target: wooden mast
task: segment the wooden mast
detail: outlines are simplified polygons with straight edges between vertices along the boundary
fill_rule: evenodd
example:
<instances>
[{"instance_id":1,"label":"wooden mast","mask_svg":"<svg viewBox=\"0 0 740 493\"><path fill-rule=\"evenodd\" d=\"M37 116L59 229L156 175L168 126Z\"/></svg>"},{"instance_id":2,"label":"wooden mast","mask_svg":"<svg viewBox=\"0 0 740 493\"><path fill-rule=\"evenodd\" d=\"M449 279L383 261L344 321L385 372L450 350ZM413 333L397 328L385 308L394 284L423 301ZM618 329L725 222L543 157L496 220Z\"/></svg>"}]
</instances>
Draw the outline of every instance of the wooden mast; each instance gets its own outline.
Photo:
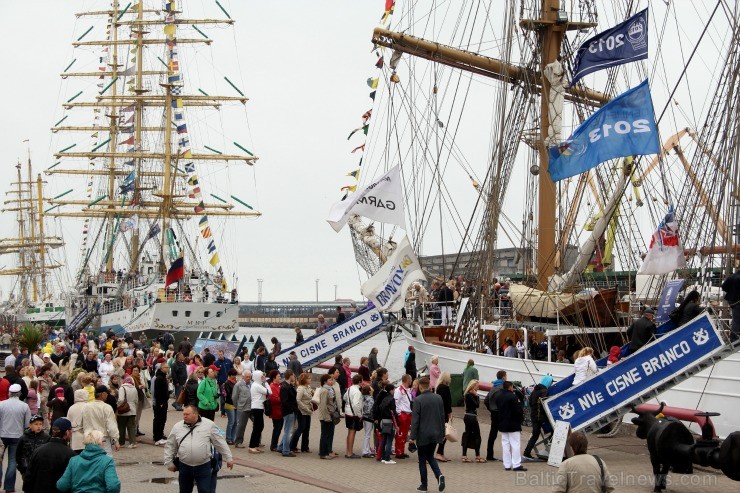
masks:
<instances>
[{"instance_id":1,"label":"wooden mast","mask_svg":"<svg viewBox=\"0 0 740 493\"><path fill-rule=\"evenodd\" d=\"M27 251L26 244L26 236L23 215L23 211L24 207L21 205L18 210L18 219L19 243L18 252L20 259L20 266L21 272L27 274L26 255ZM21 301L24 307L27 305L28 299L27 279L21 277L20 281L21 285ZM20 161L17 166L17 192L19 200L23 200L21 170Z\"/></svg>"},{"instance_id":2,"label":"wooden mast","mask_svg":"<svg viewBox=\"0 0 740 493\"><path fill-rule=\"evenodd\" d=\"M118 0L113 1L111 20L109 27L111 31L111 37L113 41L112 48L112 64L110 64L113 81L118 77L118 26L116 22L119 12L119 5ZM107 220L105 237L108 243L105 247L106 251L106 272L113 272L113 256L114 236L116 232L114 230L114 215L110 214ZM111 153L115 151L118 143L116 138L118 121L117 106L111 105L109 109L109 142L108 147ZM112 155L109 159L108 192L108 197L114 197L115 193L115 182L116 174L115 159ZM111 89L114 101L117 95L117 84L113 83Z\"/></svg>"}]
</instances>

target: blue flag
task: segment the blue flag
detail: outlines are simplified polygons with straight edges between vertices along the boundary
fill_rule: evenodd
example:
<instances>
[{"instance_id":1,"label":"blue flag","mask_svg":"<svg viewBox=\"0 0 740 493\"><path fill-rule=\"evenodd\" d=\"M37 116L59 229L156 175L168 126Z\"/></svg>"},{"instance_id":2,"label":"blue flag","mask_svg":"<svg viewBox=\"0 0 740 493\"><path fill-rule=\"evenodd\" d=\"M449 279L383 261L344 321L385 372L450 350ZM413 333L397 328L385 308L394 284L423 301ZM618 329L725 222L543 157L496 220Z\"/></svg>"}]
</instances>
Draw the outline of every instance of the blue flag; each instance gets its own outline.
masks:
<instances>
[{"instance_id":1,"label":"blue flag","mask_svg":"<svg viewBox=\"0 0 740 493\"><path fill-rule=\"evenodd\" d=\"M553 181L559 181L582 173L609 159L635 155L656 154L660 149L648 81L644 82L620 95L602 107L577 128L568 140L549 149L549 172Z\"/></svg>"},{"instance_id":2,"label":"blue flag","mask_svg":"<svg viewBox=\"0 0 740 493\"><path fill-rule=\"evenodd\" d=\"M648 9L645 9L616 26L585 41L578 50L576 54L571 82L571 87L581 78L586 75L603 69L647 58L648 54Z\"/></svg>"}]
</instances>

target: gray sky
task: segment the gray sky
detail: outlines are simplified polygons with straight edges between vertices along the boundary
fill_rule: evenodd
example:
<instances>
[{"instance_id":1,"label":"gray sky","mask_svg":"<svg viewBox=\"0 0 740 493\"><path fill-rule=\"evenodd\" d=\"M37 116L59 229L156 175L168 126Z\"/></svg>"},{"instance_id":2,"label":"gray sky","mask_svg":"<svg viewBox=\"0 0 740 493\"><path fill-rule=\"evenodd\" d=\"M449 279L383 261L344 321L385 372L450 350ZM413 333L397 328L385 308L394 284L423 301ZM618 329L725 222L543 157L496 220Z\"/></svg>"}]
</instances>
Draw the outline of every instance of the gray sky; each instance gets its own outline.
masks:
<instances>
[{"instance_id":1,"label":"gray sky","mask_svg":"<svg viewBox=\"0 0 740 493\"><path fill-rule=\"evenodd\" d=\"M334 284L340 298L358 298L360 284L347 230L337 235L324 221L331 204L341 196L340 188L353 181L344 175L355 168L356 156L348 153L358 142L345 140L350 130L360 125L360 116L371 107L365 80L376 72L369 38L383 11L383 0L356 2L325 1L319 2L293 1L269 2L220 0L236 23L233 31L206 31L217 41L213 43L214 57L226 54L216 68L236 82L247 96L248 129L236 129L239 141L261 157L255 168L257 196L236 193L264 213L259 220L233 221L228 232L234 244L220 243L221 257L237 257L240 295L242 301L257 300L257 278L264 278L263 295L264 300L311 300L315 298L315 279L319 278L319 297L323 300L334 299ZM70 92L58 75L75 56L70 45L92 23L91 18L76 20L74 13L91 8L102 9L106 2L42 0L32 2L4 1L0 7L0 28L13 43L0 52L0 64L5 75L0 81L0 92L5 95L5 118L0 119L3 148L3 168L7 176L15 171L16 158L26 159L24 139L30 138L35 171L50 166L55 151L49 129L58 119L62 97ZM68 264L78 265L80 222L73 221L64 230L67 245ZM224 18L214 1L186 2L216 18ZM0 234L5 237L16 233L13 214L5 213L0 222ZM91 33L85 40L100 39L101 30ZM243 118L237 123L223 125L230 134ZM241 73L234 67L236 46ZM221 85L218 91L225 95L234 95ZM10 258L0 260L0 265L13 265ZM8 280L1 280L7 297ZM242 175L252 181L250 172Z\"/></svg>"}]
</instances>

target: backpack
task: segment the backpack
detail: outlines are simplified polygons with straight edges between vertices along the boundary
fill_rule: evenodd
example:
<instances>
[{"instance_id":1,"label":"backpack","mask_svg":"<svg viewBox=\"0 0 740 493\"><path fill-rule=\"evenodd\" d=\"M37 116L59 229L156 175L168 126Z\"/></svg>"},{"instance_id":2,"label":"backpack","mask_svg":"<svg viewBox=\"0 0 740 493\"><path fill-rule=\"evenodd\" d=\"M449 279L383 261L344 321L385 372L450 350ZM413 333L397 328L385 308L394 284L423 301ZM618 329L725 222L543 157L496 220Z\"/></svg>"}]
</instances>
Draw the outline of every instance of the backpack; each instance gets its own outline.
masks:
<instances>
[{"instance_id":1,"label":"backpack","mask_svg":"<svg viewBox=\"0 0 740 493\"><path fill-rule=\"evenodd\" d=\"M484 404L487 409L491 412L498 412L498 406L497 408L496 398L497 394L502 390L497 388L494 392L493 388L491 391L489 391L484 400Z\"/></svg>"}]
</instances>

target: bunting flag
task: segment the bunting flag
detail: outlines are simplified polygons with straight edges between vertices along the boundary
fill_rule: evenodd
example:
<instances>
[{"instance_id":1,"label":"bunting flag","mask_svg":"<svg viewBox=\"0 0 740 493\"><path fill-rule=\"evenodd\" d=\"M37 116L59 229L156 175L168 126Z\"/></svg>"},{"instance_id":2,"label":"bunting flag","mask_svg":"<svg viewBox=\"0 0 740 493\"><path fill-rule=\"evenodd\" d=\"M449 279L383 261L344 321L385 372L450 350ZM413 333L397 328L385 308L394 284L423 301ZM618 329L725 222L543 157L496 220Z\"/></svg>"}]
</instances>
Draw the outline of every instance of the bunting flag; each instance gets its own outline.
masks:
<instances>
[{"instance_id":1,"label":"bunting flag","mask_svg":"<svg viewBox=\"0 0 740 493\"><path fill-rule=\"evenodd\" d=\"M386 0L384 13L380 21L381 24L386 24L392 15L394 11L395 7L395 0Z\"/></svg>"},{"instance_id":2,"label":"bunting flag","mask_svg":"<svg viewBox=\"0 0 740 493\"><path fill-rule=\"evenodd\" d=\"M123 141L118 143L118 145L130 145L134 144L134 137L132 134L129 138Z\"/></svg>"},{"instance_id":3,"label":"bunting flag","mask_svg":"<svg viewBox=\"0 0 740 493\"><path fill-rule=\"evenodd\" d=\"M354 186L346 186L341 188L340 190L343 191L347 190L347 191L351 192L355 192L357 187L357 185L352 185Z\"/></svg>"},{"instance_id":4,"label":"bunting flag","mask_svg":"<svg viewBox=\"0 0 740 493\"><path fill-rule=\"evenodd\" d=\"M374 101L375 100L376 92L377 91L372 91L369 95L370 99Z\"/></svg>"},{"instance_id":5,"label":"bunting flag","mask_svg":"<svg viewBox=\"0 0 740 493\"><path fill-rule=\"evenodd\" d=\"M166 56L167 78L169 90L174 97L172 102L174 126L178 135L178 154L180 158L187 161L182 165L187 176L188 192L188 197L197 201L192 210L197 214L201 214L198 223L201 236L207 241L207 251L210 256L209 263L222 278L221 283L223 290L226 286L215 241L212 239L213 233L209 225L195 164L192 160L192 153L183 101L181 96L183 89L183 78L179 61L177 42L177 18L179 13L174 0L165 0L164 9L166 13L164 30L166 45Z\"/></svg>"},{"instance_id":6,"label":"bunting flag","mask_svg":"<svg viewBox=\"0 0 740 493\"><path fill-rule=\"evenodd\" d=\"M384 60L382 56L380 55L378 55L378 59L375 65L376 68L382 69L384 64Z\"/></svg>"},{"instance_id":7,"label":"bunting flag","mask_svg":"<svg viewBox=\"0 0 740 493\"><path fill-rule=\"evenodd\" d=\"M368 78L367 81L368 86L373 89L377 89L379 78Z\"/></svg>"},{"instance_id":8,"label":"bunting flag","mask_svg":"<svg viewBox=\"0 0 740 493\"><path fill-rule=\"evenodd\" d=\"M363 144L355 148L351 151L351 153L355 153L356 151L361 150L364 152L365 148L365 144Z\"/></svg>"},{"instance_id":9,"label":"bunting flag","mask_svg":"<svg viewBox=\"0 0 740 493\"><path fill-rule=\"evenodd\" d=\"M364 135L367 135L368 133L369 128L369 124L368 124L361 127L355 129L351 132L347 138L348 141L356 132L361 131L362 131Z\"/></svg>"},{"instance_id":10,"label":"bunting flag","mask_svg":"<svg viewBox=\"0 0 740 493\"><path fill-rule=\"evenodd\" d=\"M158 223L155 222L151 227L145 239L145 241L155 237L156 236L161 232L161 228Z\"/></svg>"},{"instance_id":11,"label":"bunting flag","mask_svg":"<svg viewBox=\"0 0 740 493\"><path fill-rule=\"evenodd\" d=\"M367 111L362 115L363 124L367 124L370 119L372 115L372 109L371 109Z\"/></svg>"},{"instance_id":12,"label":"bunting flag","mask_svg":"<svg viewBox=\"0 0 740 493\"><path fill-rule=\"evenodd\" d=\"M360 169L358 169L356 170L351 172L346 175L352 177L356 179L359 179Z\"/></svg>"}]
</instances>

